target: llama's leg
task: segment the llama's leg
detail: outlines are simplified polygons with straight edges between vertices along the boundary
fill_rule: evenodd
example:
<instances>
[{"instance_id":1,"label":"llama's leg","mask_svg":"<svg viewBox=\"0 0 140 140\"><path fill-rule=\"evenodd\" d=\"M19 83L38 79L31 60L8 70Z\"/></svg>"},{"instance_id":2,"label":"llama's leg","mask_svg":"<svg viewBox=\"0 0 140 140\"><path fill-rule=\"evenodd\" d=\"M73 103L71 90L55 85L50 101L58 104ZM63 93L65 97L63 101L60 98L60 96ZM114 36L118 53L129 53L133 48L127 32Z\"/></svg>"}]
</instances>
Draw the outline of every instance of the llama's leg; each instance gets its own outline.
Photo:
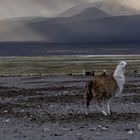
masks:
<instances>
[{"instance_id":1,"label":"llama's leg","mask_svg":"<svg viewBox=\"0 0 140 140\"><path fill-rule=\"evenodd\" d=\"M119 97L121 95L122 91L121 89L118 89L115 95L115 97Z\"/></svg>"},{"instance_id":2,"label":"llama's leg","mask_svg":"<svg viewBox=\"0 0 140 140\"><path fill-rule=\"evenodd\" d=\"M104 103L99 104L102 114L106 116L108 115L105 110L106 106L107 105L103 102Z\"/></svg>"},{"instance_id":3,"label":"llama's leg","mask_svg":"<svg viewBox=\"0 0 140 140\"><path fill-rule=\"evenodd\" d=\"M108 115L106 111L105 110L105 103L103 103L102 107L101 110L102 108L102 112L106 117Z\"/></svg>"},{"instance_id":4,"label":"llama's leg","mask_svg":"<svg viewBox=\"0 0 140 140\"><path fill-rule=\"evenodd\" d=\"M86 95L85 101L86 103L86 115L88 115L89 108L90 102L91 101L93 97L92 93L89 93L89 91Z\"/></svg>"},{"instance_id":5,"label":"llama's leg","mask_svg":"<svg viewBox=\"0 0 140 140\"><path fill-rule=\"evenodd\" d=\"M91 101L93 97L92 88L91 84L93 83L89 82L86 84L86 91L84 96L86 105L86 115L88 115L88 113L90 102Z\"/></svg>"},{"instance_id":6,"label":"llama's leg","mask_svg":"<svg viewBox=\"0 0 140 140\"><path fill-rule=\"evenodd\" d=\"M86 117L88 115L89 109L89 104L90 103L86 102Z\"/></svg>"},{"instance_id":7,"label":"llama's leg","mask_svg":"<svg viewBox=\"0 0 140 140\"><path fill-rule=\"evenodd\" d=\"M107 104L107 109L108 115L111 115L110 108L110 101L108 101Z\"/></svg>"}]
</instances>

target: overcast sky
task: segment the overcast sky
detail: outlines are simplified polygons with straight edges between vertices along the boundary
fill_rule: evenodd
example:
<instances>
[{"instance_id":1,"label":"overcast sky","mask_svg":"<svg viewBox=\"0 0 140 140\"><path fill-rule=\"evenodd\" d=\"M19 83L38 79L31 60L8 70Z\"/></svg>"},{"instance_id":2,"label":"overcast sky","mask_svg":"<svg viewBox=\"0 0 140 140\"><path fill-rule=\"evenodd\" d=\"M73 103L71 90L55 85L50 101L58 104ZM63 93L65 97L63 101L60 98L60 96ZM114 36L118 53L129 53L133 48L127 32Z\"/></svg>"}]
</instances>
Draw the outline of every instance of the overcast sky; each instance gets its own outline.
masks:
<instances>
[{"instance_id":1,"label":"overcast sky","mask_svg":"<svg viewBox=\"0 0 140 140\"><path fill-rule=\"evenodd\" d=\"M72 7L80 4L86 2L90 2L99 1L97 0L0 0L0 19L15 17L19 17L38 16L46 16L44 17L50 16L54 16ZM140 0L115 0L122 4L135 9L140 10ZM109 1L111 0L107 0L105 1Z\"/></svg>"}]
</instances>

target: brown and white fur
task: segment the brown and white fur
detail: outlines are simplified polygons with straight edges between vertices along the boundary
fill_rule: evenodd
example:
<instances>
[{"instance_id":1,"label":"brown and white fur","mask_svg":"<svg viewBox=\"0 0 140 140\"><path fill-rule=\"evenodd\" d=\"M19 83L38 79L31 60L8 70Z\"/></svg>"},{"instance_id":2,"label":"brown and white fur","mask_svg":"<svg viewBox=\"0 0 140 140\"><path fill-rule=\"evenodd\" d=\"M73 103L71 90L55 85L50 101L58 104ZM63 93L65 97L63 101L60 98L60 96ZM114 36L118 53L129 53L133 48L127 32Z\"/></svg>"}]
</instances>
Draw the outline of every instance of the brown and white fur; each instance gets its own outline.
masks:
<instances>
[{"instance_id":1,"label":"brown and white fur","mask_svg":"<svg viewBox=\"0 0 140 140\"><path fill-rule=\"evenodd\" d=\"M115 96L116 96L122 92L124 84L125 84L125 80L124 71L127 66L127 63L125 61L121 61L117 66L113 76L112 76L108 74L104 71L102 74L95 76L93 80L87 82L85 88L85 92L84 96L86 104L86 115L88 115L88 108L93 97L95 98L99 106L101 106L101 110L104 115L110 115L110 105L111 99ZM107 107L107 113L105 110L105 104Z\"/></svg>"}]
</instances>

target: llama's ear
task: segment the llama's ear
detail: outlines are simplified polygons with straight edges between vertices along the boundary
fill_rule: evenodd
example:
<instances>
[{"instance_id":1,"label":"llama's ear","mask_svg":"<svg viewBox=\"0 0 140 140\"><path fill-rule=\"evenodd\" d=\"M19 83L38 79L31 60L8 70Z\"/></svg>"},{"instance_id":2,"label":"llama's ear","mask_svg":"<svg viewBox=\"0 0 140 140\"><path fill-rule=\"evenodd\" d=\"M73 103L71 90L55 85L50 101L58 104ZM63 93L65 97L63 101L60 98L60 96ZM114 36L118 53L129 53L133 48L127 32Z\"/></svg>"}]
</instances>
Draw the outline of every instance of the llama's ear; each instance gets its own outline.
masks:
<instances>
[{"instance_id":1,"label":"llama's ear","mask_svg":"<svg viewBox=\"0 0 140 140\"><path fill-rule=\"evenodd\" d=\"M105 69L102 71L105 73L107 73L107 70Z\"/></svg>"}]
</instances>

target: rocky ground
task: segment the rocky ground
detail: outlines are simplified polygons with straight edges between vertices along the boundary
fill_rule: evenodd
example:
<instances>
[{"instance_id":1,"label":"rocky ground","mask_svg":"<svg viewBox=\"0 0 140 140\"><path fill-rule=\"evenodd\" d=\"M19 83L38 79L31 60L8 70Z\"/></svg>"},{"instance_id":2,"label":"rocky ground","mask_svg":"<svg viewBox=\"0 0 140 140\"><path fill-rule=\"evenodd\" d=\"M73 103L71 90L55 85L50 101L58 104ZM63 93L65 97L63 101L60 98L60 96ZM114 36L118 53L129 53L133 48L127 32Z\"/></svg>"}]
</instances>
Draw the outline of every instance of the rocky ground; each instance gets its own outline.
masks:
<instances>
[{"instance_id":1,"label":"rocky ground","mask_svg":"<svg viewBox=\"0 0 140 140\"><path fill-rule=\"evenodd\" d=\"M127 82L123 93L121 96L114 98L111 106L112 108L112 116L105 116L101 114L94 101L92 101L90 108L90 112L88 116L85 115L85 107L83 97L83 88L86 81L93 77L77 76L54 76L28 77L0 77L0 127L0 140L42 140L109 140L140 140L140 75L127 75Z\"/></svg>"}]
</instances>

